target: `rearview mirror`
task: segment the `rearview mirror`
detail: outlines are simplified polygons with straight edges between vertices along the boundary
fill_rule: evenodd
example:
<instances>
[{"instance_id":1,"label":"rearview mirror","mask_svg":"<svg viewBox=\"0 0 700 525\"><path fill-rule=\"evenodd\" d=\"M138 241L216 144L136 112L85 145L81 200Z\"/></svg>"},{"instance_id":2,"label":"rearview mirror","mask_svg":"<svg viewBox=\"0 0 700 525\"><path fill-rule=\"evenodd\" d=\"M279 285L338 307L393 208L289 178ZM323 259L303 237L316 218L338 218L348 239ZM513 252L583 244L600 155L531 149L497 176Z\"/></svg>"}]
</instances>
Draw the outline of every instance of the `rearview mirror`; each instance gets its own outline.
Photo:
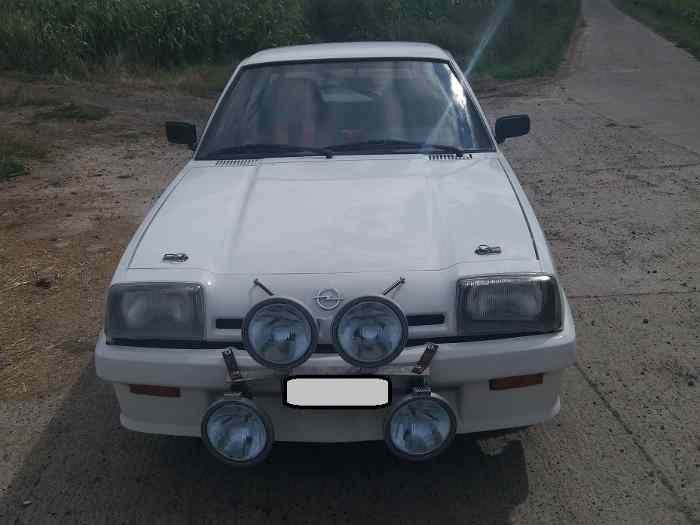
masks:
<instances>
[{"instance_id":1,"label":"rearview mirror","mask_svg":"<svg viewBox=\"0 0 700 525\"><path fill-rule=\"evenodd\" d=\"M513 115L511 116L501 117L496 121L495 128L496 143L501 144L508 138L522 136L529 133L531 124L529 115Z\"/></svg>"},{"instance_id":2,"label":"rearview mirror","mask_svg":"<svg viewBox=\"0 0 700 525\"><path fill-rule=\"evenodd\" d=\"M167 139L170 143L187 145L194 150L197 142L197 137L196 126L192 124L184 122L174 122L170 121L166 123L166 133Z\"/></svg>"}]
</instances>

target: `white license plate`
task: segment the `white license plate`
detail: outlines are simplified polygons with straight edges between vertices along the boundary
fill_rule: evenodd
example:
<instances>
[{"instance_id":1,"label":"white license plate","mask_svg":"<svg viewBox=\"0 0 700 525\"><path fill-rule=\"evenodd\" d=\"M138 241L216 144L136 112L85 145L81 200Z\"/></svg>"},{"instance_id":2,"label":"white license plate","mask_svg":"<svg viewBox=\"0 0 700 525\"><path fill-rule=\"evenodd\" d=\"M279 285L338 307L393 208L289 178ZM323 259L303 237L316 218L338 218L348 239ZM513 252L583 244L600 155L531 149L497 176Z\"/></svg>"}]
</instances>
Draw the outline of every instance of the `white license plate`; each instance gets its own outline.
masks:
<instances>
[{"instance_id":1,"label":"white license plate","mask_svg":"<svg viewBox=\"0 0 700 525\"><path fill-rule=\"evenodd\" d=\"M389 406L391 399L391 384L389 378L376 376L368 377L336 376L332 377L324 376L298 376L285 378L284 399L286 405L295 408L379 408Z\"/></svg>"}]
</instances>

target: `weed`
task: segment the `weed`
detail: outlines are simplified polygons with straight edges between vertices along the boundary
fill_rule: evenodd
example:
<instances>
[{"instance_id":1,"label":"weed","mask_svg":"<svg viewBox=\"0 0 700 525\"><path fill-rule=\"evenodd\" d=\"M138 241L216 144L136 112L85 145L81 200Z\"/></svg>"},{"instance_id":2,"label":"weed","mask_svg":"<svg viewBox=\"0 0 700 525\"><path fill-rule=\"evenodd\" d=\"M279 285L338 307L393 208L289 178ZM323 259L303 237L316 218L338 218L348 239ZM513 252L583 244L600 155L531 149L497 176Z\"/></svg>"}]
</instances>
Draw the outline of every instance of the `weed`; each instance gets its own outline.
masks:
<instances>
[{"instance_id":1,"label":"weed","mask_svg":"<svg viewBox=\"0 0 700 525\"><path fill-rule=\"evenodd\" d=\"M28 171L24 164L18 160L10 159L4 159L0 156L0 181L6 181L17 177L26 174Z\"/></svg>"}]
</instances>

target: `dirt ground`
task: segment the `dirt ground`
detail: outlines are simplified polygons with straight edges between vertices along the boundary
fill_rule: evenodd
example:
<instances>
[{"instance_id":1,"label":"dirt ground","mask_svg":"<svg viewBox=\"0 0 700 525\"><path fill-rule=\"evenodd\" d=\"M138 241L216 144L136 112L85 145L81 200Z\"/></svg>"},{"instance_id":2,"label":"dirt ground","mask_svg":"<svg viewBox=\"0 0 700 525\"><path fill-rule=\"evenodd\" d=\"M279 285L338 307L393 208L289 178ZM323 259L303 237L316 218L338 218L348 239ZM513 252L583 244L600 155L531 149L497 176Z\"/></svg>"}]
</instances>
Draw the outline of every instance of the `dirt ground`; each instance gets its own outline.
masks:
<instances>
[{"instance_id":1,"label":"dirt ground","mask_svg":"<svg viewBox=\"0 0 700 525\"><path fill-rule=\"evenodd\" d=\"M446 455L427 465L408 465L389 457L382 444L330 445L277 444L267 464L241 474L213 461L197 440L135 434L120 428L116 401L110 387L95 377L91 350L101 325L104 292L121 252L151 202L185 161L189 151L165 144L162 126L167 119L204 122L214 101L161 90L143 90L98 84L27 82L0 76L0 101L19 90L25 103L0 105L0 133L32 137L47 148L46 160L30 161L31 173L0 185L0 522L5 523L341 523L579 523L700 524L700 291L700 64L616 10L605 0L585 0L583 28L567 65L556 78L504 84L485 83L476 89L489 117L528 112L533 119L533 133L504 146L545 230L576 318L580 362L565 375L561 415L546 424L498 439L460 438ZM42 120L48 99L107 107L110 113L99 121ZM659 88L658 77L676 80Z\"/></svg>"},{"instance_id":2,"label":"dirt ground","mask_svg":"<svg viewBox=\"0 0 700 525\"><path fill-rule=\"evenodd\" d=\"M29 160L30 174L0 183L0 310L3 314L0 324L0 399L33 399L56 393L74 382L89 361L102 320L104 292L123 249L152 201L175 174L189 154L185 149L165 145L163 123L168 119L185 118L204 123L214 101L163 92L120 92L119 86L72 83L57 85L41 82L24 83L4 77L0 81L0 100L9 101L0 106L0 135L39 144L47 153L43 160ZM43 120L36 116L46 112L46 106L59 107L67 102L109 108L109 116L97 121L77 121L69 119Z\"/></svg>"}]
</instances>

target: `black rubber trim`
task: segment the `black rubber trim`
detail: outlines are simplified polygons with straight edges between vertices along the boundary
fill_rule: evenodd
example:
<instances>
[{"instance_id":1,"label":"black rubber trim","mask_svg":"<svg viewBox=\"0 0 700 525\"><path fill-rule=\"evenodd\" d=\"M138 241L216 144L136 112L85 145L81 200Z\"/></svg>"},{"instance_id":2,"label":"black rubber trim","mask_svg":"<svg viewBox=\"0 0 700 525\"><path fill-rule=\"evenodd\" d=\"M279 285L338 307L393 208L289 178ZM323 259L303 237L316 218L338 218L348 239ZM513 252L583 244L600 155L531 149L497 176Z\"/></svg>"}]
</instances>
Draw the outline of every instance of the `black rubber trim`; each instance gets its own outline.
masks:
<instances>
[{"instance_id":1,"label":"black rubber trim","mask_svg":"<svg viewBox=\"0 0 700 525\"><path fill-rule=\"evenodd\" d=\"M216 320L215 325L217 329L238 330L242 328L243 323L243 319L239 318L220 318Z\"/></svg>"},{"instance_id":2,"label":"black rubber trim","mask_svg":"<svg viewBox=\"0 0 700 525\"><path fill-rule=\"evenodd\" d=\"M441 325L445 323L445 314L420 314L418 315L411 315L407 316L407 321L409 326L424 326ZM215 322L215 326L217 329L230 330L238 330L242 329L243 319L239 318L218 318Z\"/></svg>"},{"instance_id":3,"label":"black rubber trim","mask_svg":"<svg viewBox=\"0 0 700 525\"><path fill-rule=\"evenodd\" d=\"M441 325L445 323L445 314L422 314L420 315L411 315L407 316L407 321L409 326L422 326L437 325Z\"/></svg>"}]
</instances>

